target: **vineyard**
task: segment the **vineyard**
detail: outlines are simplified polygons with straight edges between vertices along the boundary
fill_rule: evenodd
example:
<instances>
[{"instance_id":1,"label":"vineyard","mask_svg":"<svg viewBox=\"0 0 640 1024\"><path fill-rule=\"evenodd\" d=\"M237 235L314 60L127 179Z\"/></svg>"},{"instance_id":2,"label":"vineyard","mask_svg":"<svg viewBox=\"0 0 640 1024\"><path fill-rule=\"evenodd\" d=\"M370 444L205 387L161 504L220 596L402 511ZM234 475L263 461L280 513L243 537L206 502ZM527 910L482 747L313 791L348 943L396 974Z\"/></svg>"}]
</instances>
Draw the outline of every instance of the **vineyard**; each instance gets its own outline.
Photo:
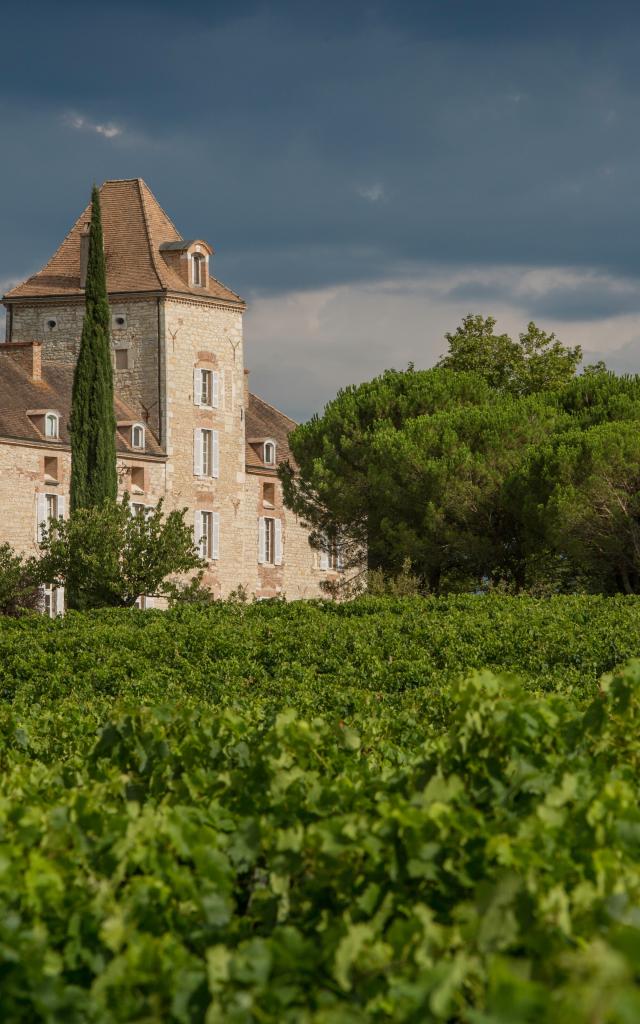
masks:
<instances>
[{"instance_id":1,"label":"vineyard","mask_svg":"<svg viewBox=\"0 0 640 1024\"><path fill-rule=\"evenodd\" d=\"M640 1006L640 662L640 599L579 596L549 599L467 596L446 598L362 599L352 603L234 604L160 612L114 611L3 621L0 626L0 990L3 1022L205 1022L209 1024L354 1024L369 1022L468 1022L472 1024L637 1024Z\"/></svg>"}]
</instances>

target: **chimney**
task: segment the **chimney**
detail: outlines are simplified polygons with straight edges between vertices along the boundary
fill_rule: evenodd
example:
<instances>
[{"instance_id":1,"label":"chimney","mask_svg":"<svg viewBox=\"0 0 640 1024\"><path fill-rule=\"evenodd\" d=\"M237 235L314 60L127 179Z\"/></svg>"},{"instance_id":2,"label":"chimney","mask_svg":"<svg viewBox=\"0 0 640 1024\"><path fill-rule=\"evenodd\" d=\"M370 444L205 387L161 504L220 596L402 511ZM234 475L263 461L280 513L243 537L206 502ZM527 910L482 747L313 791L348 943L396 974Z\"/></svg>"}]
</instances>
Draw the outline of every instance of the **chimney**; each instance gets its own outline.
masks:
<instances>
[{"instance_id":1,"label":"chimney","mask_svg":"<svg viewBox=\"0 0 640 1024\"><path fill-rule=\"evenodd\" d=\"M88 262L90 227L90 222L86 222L80 236L80 287L85 289Z\"/></svg>"},{"instance_id":2,"label":"chimney","mask_svg":"<svg viewBox=\"0 0 640 1024\"><path fill-rule=\"evenodd\" d=\"M38 341L4 343L0 345L0 353L4 353L7 358L12 358L17 365L26 373L32 382L42 382L42 343Z\"/></svg>"}]
</instances>

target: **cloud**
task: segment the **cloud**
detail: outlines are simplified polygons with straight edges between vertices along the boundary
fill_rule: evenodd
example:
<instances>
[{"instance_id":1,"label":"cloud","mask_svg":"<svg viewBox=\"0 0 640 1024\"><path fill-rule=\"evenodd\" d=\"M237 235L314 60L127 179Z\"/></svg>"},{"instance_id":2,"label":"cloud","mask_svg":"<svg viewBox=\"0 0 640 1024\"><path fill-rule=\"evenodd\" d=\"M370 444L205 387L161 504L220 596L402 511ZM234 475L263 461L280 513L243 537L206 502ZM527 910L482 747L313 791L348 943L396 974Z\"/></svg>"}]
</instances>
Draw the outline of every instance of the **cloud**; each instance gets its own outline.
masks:
<instances>
[{"instance_id":1,"label":"cloud","mask_svg":"<svg viewBox=\"0 0 640 1024\"><path fill-rule=\"evenodd\" d=\"M68 113L64 117L64 122L67 126L79 131L84 131L93 132L108 139L114 138L122 134L123 129L112 122L102 123L95 123L80 115Z\"/></svg>"},{"instance_id":2,"label":"cloud","mask_svg":"<svg viewBox=\"0 0 640 1024\"><path fill-rule=\"evenodd\" d=\"M531 319L533 306L561 286L587 290L603 276L594 271L584 272L550 268L496 266L481 269L432 266L422 273L321 289L293 291L279 296L253 295L245 323L245 348L252 389L297 419L304 420L330 400L341 387L362 382L390 367L402 369L411 361L420 369L433 365L446 349L445 332L454 330L466 313L477 312L497 318L497 329L516 337ZM602 359L618 372L640 372L640 311L631 314L623 310L594 321L576 314L572 319L549 315L537 321L545 330L555 332L564 344L582 346L586 363ZM604 277L608 288L626 295L631 283Z\"/></svg>"},{"instance_id":3,"label":"cloud","mask_svg":"<svg viewBox=\"0 0 640 1024\"><path fill-rule=\"evenodd\" d=\"M377 203L385 198L385 191L384 186L379 182L377 182L367 186L359 186L357 189L358 194L363 198L372 203Z\"/></svg>"}]
</instances>

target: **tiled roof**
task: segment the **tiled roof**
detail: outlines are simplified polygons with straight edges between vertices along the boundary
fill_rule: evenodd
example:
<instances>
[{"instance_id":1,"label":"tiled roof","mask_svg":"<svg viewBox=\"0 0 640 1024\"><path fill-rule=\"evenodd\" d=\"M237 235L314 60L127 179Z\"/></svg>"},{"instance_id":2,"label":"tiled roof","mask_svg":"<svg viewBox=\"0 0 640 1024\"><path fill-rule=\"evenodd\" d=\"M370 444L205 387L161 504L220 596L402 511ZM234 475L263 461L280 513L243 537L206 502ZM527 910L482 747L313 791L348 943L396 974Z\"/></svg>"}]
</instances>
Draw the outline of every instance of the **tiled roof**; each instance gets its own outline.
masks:
<instances>
[{"instance_id":1,"label":"tiled roof","mask_svg":"<svg viewBox=\"0 0 640 1024\"><path fill-rule=\"evenodd\" d=\"M59 443L69 446L70 442L68 426L71 408L71 398L74 367L66 364L42 361L42 381L33 381L21 366L8 353L0 355L0 438L17 439L32 442L45 442L49 447L56 447L56 442L44 437L27 414L27 410L51 410L60 414L59 431ZM119 453L162 455L163 451L148 426L145 430L145 451L130 448L117 432L116 443ZM145 422L143 416L117 397L113 403L117 422L127 421Z\"/></svg>"},{"instance_id":2,"label":"tiled roof","mask_svg":"<svg viewBox=\"0 0 640 1024\"><path fill-rule=\"evenodd\" d=\"M248 469L272 470L273 468L265 464L262 458L262 444L257 440L273 439L276 443L276 458L279 463L291 458L291 454L288 441L288 434L297 426L296 422L257 396L250 393L246 419L246 438L255 440L247 440L246 449L246 464Z\"/></svg>"},{"instance_id":3,"label":"tiled roof","mask_svg":"<svg viewBox=\"0 0 640 1024\"><path fill-rule=\"evenodd\" d=\"M106 181L100 188L100 193L107 275L108 293L130 293L167 291L243 304L241 297L210 275L207 287L191 287L169 266L160 253L162 243L173 243L182 241L180 234L142 179ZM80 216L60 246L43 269L7 293L6 299L58 296L65 297L84 296L84 290L80 286L80 236L85 224L90 220L90 204Z\"/></svg>"}]
</instances>

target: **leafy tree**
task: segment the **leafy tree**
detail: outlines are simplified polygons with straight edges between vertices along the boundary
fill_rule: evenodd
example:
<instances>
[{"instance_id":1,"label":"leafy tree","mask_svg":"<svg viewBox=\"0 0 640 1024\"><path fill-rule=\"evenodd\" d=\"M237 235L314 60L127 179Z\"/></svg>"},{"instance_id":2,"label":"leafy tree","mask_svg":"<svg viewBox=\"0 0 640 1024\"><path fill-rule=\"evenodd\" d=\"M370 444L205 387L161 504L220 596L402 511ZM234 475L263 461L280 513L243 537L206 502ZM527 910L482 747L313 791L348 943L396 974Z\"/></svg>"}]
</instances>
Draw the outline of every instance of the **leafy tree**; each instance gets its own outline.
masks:
<instances>
[{"instance_id":1,"label":"leafy tree","mask_svg":"<svg viewBox=\"0 0 640 1024\"><path fill-rule=\"evenodd\" d=\"M72 589L76 597L76 607L80 609L103 607L132 607L140 596L171 596L175 590L167 577L199 568L203 565L194 546L193 531L184 522L185 510L174 510L164 517L161 503L148 515L132 515L129 498L127 494L120 502L108 498L99 506L75 509L67 519L54 519L45 530L43 540L42 577L52 584Z\"/></svg>"},{"instance_id":2,"label":"leafy tree","mask_svg":"<svg viewBox=\"0 0 640 1024\"><path fill-rule=\"evenodd\" d=\"M116 499L117 487L113 377L110 349L109 313L99 191L94 185L92 192L92 207L85 291L85 312L79 353L74 375L70 426L72 457L70 496L71 511L101 505L106 498ZM73 601L73 591L69 596Z\"/></svg>"},{"instance_id":3,"label":"leafy tree","mask_svg":"<svg viewBox=\"0 0 640 1024\"><path fill-rule=\"evenodd\" d=\"M297 427L290 436L290 445L295 463L284 463L280 471L286 503L311 527L311 542L320 548L328 538L339 538L346 566L360 566L366 562L371 569L400 570L407 553L395 564L389 564L386 550L381 550L377 541L386 507L374 456L375 438L386 430L399 431L411 420L453 408L478 405L489 400L490 391L485 381L471 373L455 375L443 370L416 371L411 367L405 372L389 370L370 382L344 389L326 407L322 417L315 416L308 422Z\"/></svg>"},{"instance_id":4,"label":"leafy tree","mask_svg":"<svg viewBox=\"0 0 640 1024\"><path fill-rule=\"evenodd\" d=\"M41 603L40 583L41 579L38 562L33 558L26 558L16 553L7 542L0 546L0 615L16 617L29 612L39 610Z\"/></svg>"},{"instance_id":5,"label":"leafy tree","mask_svg":"<svg viewBox=\"0 0 640 1024\"><path fill-rule=\"evenodd\" d=\"M556 570L562 566L576 578L576 586L589 590L609 592L640 593L640 433L637 422L616 421L606 422L582 431L574 430L560 436L531 454L524 481L520 483L520 511L530 553L549 551L556 559Z\"/></svg>"},{"instance_id":6,"label":"leafy tree","mask_svg":"<svg viewBox=\"0 0 640 1024\"><path fill-rule=\"evenodd\" d=\"M445 334L450 349L437 365L458 372L473 372L482 377L492 388L518 395L524 395L561 388L575 376L582 357L580 346L572 348L564 347L553 333L547 334L530 321L525 332L520 334L517 342L505 334L496 334L494 330L496 323L495 318L469 314L455 332Z\"/></svg>"}]
</instances>

